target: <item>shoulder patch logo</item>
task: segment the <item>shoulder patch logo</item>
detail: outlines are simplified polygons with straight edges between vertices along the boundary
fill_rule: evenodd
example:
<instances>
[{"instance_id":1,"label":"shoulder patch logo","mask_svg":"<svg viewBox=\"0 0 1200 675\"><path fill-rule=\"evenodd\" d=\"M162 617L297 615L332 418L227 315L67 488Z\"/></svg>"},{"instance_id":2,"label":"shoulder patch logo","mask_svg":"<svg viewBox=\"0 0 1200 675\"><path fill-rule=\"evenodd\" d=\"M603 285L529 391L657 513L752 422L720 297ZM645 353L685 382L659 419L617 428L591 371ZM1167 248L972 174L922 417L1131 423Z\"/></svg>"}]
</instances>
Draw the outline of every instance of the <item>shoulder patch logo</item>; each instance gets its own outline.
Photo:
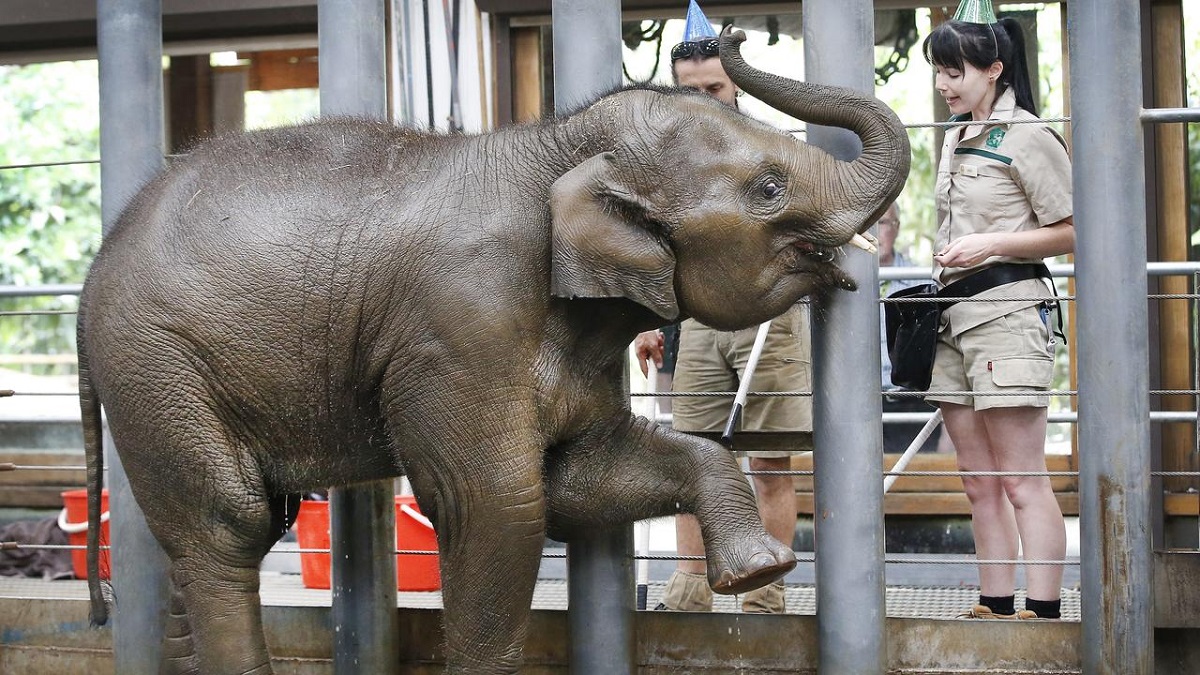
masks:
<instances>
[{"instance_id":1,"label":"shoulder patch logo","mask_svg":"<svg viewBox=\"0 0 1200 675\"><path fill-rule=\"evenodd\" d=\"M1000 128L994 128L988 135L985 144L990 148L998 148L1001 144L1006 133L1004 129Z\"/></svg>"}]
</instances>

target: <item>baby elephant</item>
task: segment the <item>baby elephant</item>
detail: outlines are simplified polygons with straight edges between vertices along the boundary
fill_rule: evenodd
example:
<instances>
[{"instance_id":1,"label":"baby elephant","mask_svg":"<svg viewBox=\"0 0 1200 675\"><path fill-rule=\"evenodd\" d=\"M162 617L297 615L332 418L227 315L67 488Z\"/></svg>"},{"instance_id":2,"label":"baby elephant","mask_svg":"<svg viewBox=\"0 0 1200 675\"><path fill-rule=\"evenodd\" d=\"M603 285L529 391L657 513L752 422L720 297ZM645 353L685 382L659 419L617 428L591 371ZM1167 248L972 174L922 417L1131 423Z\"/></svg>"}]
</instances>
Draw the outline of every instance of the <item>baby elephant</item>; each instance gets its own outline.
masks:
<instances>
[{"instance_id":1,"label":"baby elephant","mask_svg":"<svg viewBox=\"0 0 1200 675\"><path fill-rule=\"evenodd\" d=\"M876 219L904 185L909 154L905 131L887 106L849 91L794 82L754 70L739 55L740 32L723 36L723 65L741 88L794 117L853 129L865 148L854 162L842 162L694 91L656 88L617 90L573 115L476 136L421 133L380 123L344 119L218 138L174 163L133 198L95 260L82 293L79 317L80 388L94 520L99 511L101 405L136 499L171 564L173 588L166 671L210 674L272 673L260 620L258 565L289 522L287 495L407 474L421 507L435 522L442 566L447 673L509 673L518 670L544 536L568 541L582 532L680 512L696 514L702 526L711 586L720 593L744 592L778 579L796 564L791 549L764 533L749 486L727 451L714 443L665 429L631 414L621 385L627 346L637 333L688 316L721 329L743 328L781 314L808 293L855 286L830 255ZM96 527L88 531L94 621L106 620L96 566Z\"/></svg>"}]
</instances>

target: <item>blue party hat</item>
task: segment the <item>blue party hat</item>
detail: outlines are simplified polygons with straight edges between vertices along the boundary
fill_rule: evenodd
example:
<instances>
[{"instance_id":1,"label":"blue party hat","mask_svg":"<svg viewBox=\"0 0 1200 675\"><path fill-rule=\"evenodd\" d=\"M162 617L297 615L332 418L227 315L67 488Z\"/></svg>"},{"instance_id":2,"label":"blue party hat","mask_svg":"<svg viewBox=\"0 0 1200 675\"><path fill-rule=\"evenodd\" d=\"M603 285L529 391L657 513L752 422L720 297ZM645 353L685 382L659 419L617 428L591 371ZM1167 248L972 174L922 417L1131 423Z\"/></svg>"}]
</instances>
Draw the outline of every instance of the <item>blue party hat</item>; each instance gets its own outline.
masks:
<instances>
[{"instance_id":1,"label":"blue party hat","mask_svg":"<svg viewBox=\"0 0 1200 675\"><path fill-rule=\"evenodd\" d=\"M710 22L695 0L690 0L683 37L683 42L696 42L705 39L718 37Z\"/></svg>"}]
</instances>

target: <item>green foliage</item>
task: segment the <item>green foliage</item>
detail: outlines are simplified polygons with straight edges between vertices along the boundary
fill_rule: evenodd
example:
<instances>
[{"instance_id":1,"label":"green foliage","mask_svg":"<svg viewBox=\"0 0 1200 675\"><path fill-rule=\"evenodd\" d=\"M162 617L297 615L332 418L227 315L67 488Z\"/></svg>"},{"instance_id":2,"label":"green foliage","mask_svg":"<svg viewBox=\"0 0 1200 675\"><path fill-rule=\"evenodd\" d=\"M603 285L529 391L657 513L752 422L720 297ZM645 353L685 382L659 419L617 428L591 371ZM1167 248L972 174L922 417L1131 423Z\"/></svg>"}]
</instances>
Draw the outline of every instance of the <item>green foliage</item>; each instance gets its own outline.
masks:
<instances>
[{"instance_id":1,"label":"green foliage","mask_svg":"<svg viewBox=\"0 0 1200 675\"><path fill-rule=\"evenodd\" d=\"M100 242L99 164L78 165L0 169L0 285L21 285L81 283ZM99 153L97 67L95 61L0 67L0 166L98 159ZM74 350L74 315L47 316L0 316L0 357L21 354L71 354ZM75 297L0 299L0 311L49 310L74 309ZM68 372L74 365L26 365L25 371L41 374Z\"/></svg>"}]
</instances>

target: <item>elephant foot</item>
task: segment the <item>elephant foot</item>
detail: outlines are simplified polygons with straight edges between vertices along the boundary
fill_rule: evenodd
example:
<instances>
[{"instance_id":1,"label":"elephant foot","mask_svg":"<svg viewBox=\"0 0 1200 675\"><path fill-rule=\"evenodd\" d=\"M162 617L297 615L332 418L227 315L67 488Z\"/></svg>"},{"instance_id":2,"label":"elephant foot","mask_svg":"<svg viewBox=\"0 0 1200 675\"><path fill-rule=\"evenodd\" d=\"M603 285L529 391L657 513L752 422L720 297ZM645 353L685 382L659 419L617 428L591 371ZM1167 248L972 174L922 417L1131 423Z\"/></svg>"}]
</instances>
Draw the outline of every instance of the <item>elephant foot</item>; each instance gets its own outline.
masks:
<instances>
[{"instance_id":1,"label":"elephant foot","mask_svg":"<svg viewBox=\"0 0 1200 675\"><path fill-rule=\"evenodd\" d=\"M731 549L709 551L707 568L708 580L714 592L722 594L739 594L762 587L781 578L797 565L794 551L764 533L761 538L748 539L737 543Z\"/></svg>"}]
</instances>

